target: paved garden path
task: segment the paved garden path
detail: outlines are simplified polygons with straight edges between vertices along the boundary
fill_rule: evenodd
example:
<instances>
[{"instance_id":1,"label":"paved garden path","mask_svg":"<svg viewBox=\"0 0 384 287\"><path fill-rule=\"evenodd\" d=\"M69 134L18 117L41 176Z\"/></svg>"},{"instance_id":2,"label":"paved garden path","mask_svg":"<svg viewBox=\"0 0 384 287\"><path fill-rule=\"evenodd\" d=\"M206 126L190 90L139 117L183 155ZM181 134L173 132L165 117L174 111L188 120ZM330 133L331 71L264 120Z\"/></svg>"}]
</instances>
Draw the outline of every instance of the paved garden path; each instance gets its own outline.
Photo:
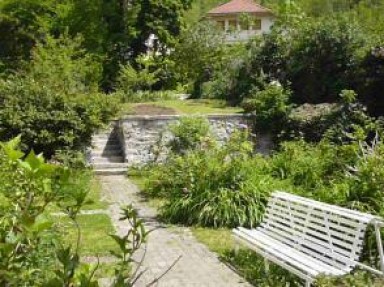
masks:
<instances>
[{"instance_id":1,"label":"paved garden path","mask_svg":"<svg viewBox=\"0 0 384 287\"><path fill-rule=\"evenodd\" d=\"M155 229L149 236L145 257L142 268L147 270L135 286L139 287L146 286L168 269L171 265L177 261L176 265L158 282L150 286L173 287L225 287L250 286L248 283L218 259L216 255L208 250L206 246L196 241L191 232L188 228L170 227L162 226L156 219L156 212L146 204L145 200L140 196L138 188L124 176L100 176L102 187L102 198L110 204L108 212L118 233L123 235L127 230L127 225L119 221L120 211L120 206L131 204L138 210L140 217L144 219L147 230ZM137 254L137 258L140 258L141 254Z\"/></svg>"}]
</instances>

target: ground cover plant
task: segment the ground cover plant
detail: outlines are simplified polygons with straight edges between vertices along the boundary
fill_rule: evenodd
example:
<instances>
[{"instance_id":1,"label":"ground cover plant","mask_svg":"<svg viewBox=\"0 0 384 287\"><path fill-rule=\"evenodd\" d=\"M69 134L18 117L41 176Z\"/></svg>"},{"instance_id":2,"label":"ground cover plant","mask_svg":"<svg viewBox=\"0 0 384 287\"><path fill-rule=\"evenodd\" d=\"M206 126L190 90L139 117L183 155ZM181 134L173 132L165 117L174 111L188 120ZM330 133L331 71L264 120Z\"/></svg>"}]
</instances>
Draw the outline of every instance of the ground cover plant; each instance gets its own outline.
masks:
<instances>
[{"instance_id":1,"label":"ground cover plant","mask_svg":"<svg viewBox=\"0 0 384 287\"><path fill-rule=\"evenodd\" d=\"M147 234L133 207L122 208L121 220L127 220L132 228L123 236L113 235L114 231L108 216L104 214L88 215L80 215L81 208L86 201L89 191L89 176L83 175L81 170L73 170L61 164L47 163L41 154L37 155L32 151L27 154L19 150L20 138L15 138L9 142L0 144L0 174L2 178L0 185L0 204L1 208L0 217L0 283L5 286L98 286L95 276L99 264L91 265L81 262L80 256L87 255L97 256L108 253L116 258L113 268L112 280L113 286L132 286L137 277L131 273L132 254L145 242ZM47 207L52 205L58 206L55 210Z\"/></svg>"},{"instance_id":2,"label":"ground cover plant","mask_svg":"<svg viewBox=\"0 0 384 287\"><path fill-rule=\"evenodd\" d=\"M308 143L301 139L282 143L279 148L269 156L254 155L246 132L235 133L229 142L220 146L202 129L189 129L197 135L183 139L192 142L181 149L174 149L165 164L151 165L148 173L144 173L147 177L143 192L148 196L161 200L160 215L163 221L191 226L212 227L233 227L240 226L255 227L261 221L264 208L270 193L274 190L283 190L320 201L383 216L382 178L383 143L381 125L372 125L372 121L364 121L351 126L349 121L338 121L336 127L331 127L326 134L331 135L324 138L318 143ZM271 267L271 273L266 277L262 259L246 250L237 255L229 248L224 251L218 251L226 261L230 262L243 272L248 279L260 286L282 285L289 281L292 286L298 286L300 281L279 268ZM373 234L369 230L362 260L373 266L377 264L378 255ZM380 280L368 274L359 272L339 280L343 285L353 281L357 284L380 284ZM174 132L175 140L184 135L182 122ZM336 283L328 278L320 278L319 286ZM337 139L331 136L336 129L339 133ZM184 122L186 129L193 124ZM207 234L220 231L206 231L202 230ZM372 127L376 130L372 139Z\"/></svg>"}]
</instances>

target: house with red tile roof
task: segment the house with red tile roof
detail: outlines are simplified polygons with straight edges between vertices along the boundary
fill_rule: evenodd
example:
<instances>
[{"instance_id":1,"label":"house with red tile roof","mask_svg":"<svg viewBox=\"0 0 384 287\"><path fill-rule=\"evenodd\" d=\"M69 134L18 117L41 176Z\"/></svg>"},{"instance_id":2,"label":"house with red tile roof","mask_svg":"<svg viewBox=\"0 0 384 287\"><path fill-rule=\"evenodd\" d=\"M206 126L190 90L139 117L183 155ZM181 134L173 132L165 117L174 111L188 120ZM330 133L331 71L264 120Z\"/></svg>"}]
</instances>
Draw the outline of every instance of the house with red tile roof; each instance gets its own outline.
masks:
<instances>
[{"instance_id":1,"label":"house with red tile roof","mask_svg":"<svg viewBox=\"0 0 384 287\"><path fill-rule=\"evenodd\" d=\"M275 16L271 10L258 4L252 0L233 0L214 8L207 13L206 18L216 23L221 29L227 33L227 41L230 42L245 41L257 35L270 32L272 26L274 22Z\"/></svg>"}]
</instances>

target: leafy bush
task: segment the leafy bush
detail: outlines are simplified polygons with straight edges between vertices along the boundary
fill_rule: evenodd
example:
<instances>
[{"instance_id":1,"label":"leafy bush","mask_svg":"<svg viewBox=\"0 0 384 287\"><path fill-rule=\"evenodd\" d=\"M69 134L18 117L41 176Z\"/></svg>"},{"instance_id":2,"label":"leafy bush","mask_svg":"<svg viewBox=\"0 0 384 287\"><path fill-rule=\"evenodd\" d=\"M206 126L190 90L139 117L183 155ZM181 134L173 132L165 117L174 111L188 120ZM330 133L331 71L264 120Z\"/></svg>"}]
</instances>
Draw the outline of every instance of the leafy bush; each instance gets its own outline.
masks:
<instances>
[{"instance_id":1,"label":"leafy bush","mask_svg":"<svg viewBox=\"0 0 384 287\"><path fill-rule=\"evenodd\" d=\"M277 84L269 84L265 90L256 92L254 96L250 99L246 99L243 103L243 107L246 112L255 114L256 126L262 131L266 131L271 133L275 133L281 130L285 122L290 109L289 99L290 95L281 86Z\"/></svg>"},{"instance_id":2,"label":"leafy bush","mask_svg":"<svg viewBox=\"0 0 384 287\"><path fill-rule=\"evenodd\" d=\"M56 200L61 188L69 177L61 167L45 163L42 156L37 156L32 152L27 155L17 149L20 139L17 138L6 144L1 144L0 151L0 175L2 179L0 183L0 193L3 199L3 207L0 213L1 222L0 229L0 267L1 273L0 284L13 286L42 284L44 280L49 274L49 265L52 261L54 255L52 242L53 237L50 231L53 223L44 216L44 212L47 205ZM25 160L20 159L25 156Z\"/></svg>"},{"instance_id":3,"label":"leafy bush","mask_svg":"<svg viewBox=\"0 0 384 287\"><path fill-rule=\"evenodd\" d=\"M172 140L167 144L172 152L178 154L182 154L190 150L201 149L201 145L208 140L210 133L210 128L208 120L201 118L189 117L181 118L179 122L170 126L169 129L173 136Z\"/></svg>"},{"instance_id":4,"label":"leafy bush","mask_svg":"<svg viewBox=\"0 0 384 287\"><path fill-rule=\"evenodd\" d=\"M47 163L41 154L37 155L33 152L26 154L18 149L20 138L18 137L7 143L0 143L0 204L0 286L100 286L94 279L94 274L98 266L92 268L88 265L80 262L79 247L81 230L77 221L77 217L86 199L90 185L90 173L81 169L71 170L59 165ZM112 286L131 286L138 278L130 272L133 253L139 249L145 243L148 233L132 206L122 208L122 220L128 221L131 227L124 236L110 235L120 248L112 254L120 260L115 269ZM65 242L58 232L48 214L50 205L57 205L74 224L77 229L77 243L73 246ZM133 274L139 274L136 269Z\"/></svg>"},{"instance_id":5,"label":"leafy bush","mask_svg":"<svg viewBox=\"0 0 384 287\"><path fill-rule=\"evenodd\" d=\"M48 35L42 43L37 43L32 52L31 60L24 68L26 74L35 81L42 84L52 90L68 95L72 95L97 92L99 83L101 81L102 71L100 60L91 54L87 54L82 47L83 39L79 36L72 38L65 34L56 39Z\"/></svg>"},{"instance_id":6,"label":"leafy bush","mask_svg":"<svg viewBox=\"0 0 384 287\"><path fill-rule=\"evenodd\" d=\"M120 72L119 76L117 80L118 84L117 88L123 90L125 93L141 91L142 90L150 90L153 85L158 81L154 72L150 72L147 66L140 70L137 70L128 64L120 67Z\"/></svg>"},{"instance_id":7,"label":"leafy bush","mask_svg":"<svg viewBox=\"0 0 384 287\"><path fill-rule=\"evenodd\" d=\"M164 89L172 89L176 87L175 75L174 70L175 63L168 57L153 55L155 56L142 55L136 59L135 65L130 64L120 65L120 71L117 80L116 89L127 94L131 94L140 91L150 91Z\"/></svg>"},{"instance_id":8,"label":"leafy bush","mask_svg":"<svg viewBox=\"0 0 384 287\"><path fill-rule=\"evenodd\" d=\"M377 45L379 46L372 48L367 54L362 61L362 71L359 77L359 86L356 88L360 96L360 100L367 106L371 114L375 116L382 116L384 108L384 103L382 99L384 89L384 85L382 80L384 76L384 46Z\"/></svg>"},{"instance_id":9,"label":"leafy bush","mask_svg":"<svg viewBox=\"0 0 384 287\"><path fill-rule=\"evenodd\" d=\"M0 110L0 139L7 140L21 134L23 143L25 149L33 149L38 153L43 152L46 157L50 157L54 154L56 150L64 150L68 149L77 150L81 150L90 143L92 134L112 117L117 110L117 102L115 98L99 94L85 95L73 95L70 97L56 90L52 90L46 86L27 77L15 76L5 81L0 81L0 102L2 106Z\"/></svg>"},{"instance_id":10,"label":"leafy bush","mask_svg":"<svg viewBox=\"0 0 384 287\"><path fill-rule=\"evenodd\" d=\"M154 102L159 101L174 100L178 98L178 97L175 91L139 91L135 92L131 91L125 92L121 90L118 90L114 95L119 98L122 102L127 103L133 103Z\"/></svg>"},{"instance_id":11,"label":"leafy bush","mask_svg":"<svg viewBox=\"0 0 384 287\"><path fill-rule=\"evenodd\" d=\"M260 221L266 199L270 191L268 188L271 184L269 176L260 176L255 170L255 166L262 170L264 166L264 161L261 157L254 161L249 159L252 148L252 144L246 141L247 133L236 133L228 143L221 147L213 148L209 150L200 150L192 151L182 156L174 156L164 165L158 166L149 178L146 191L155 196L163 196L168 199L162 210L163 218L173 223L196 224L206 226L254 226Z\"/></svg>"},{"instance_id":12,"label":"leafy bush","mask_svg":"<svg viewBox=\"0 0 384 287\"><path fill-rule=\"evenodd\" d=\"M292 109L288 116L282 132L279 137L284 140L289 140L301 138L308 142L320 142L326 132L336 121L336 113L340 107L336 104L332 104L324 103L322 104L304 104Z\"/></svg>"},{"instance_id":13,"label":"leafy bush","mask_svg":"<svg viewBox=\"0 0 384 287\"><path fill-rule=\"evenodd\" d=\"M374 141L373 145L361 144L359 151L359 157L356 163L349 169L348 176L349 193L346 202L353 208L357 208L364 211L382 216L384 216L384 211L383 206L384 200L384 196L382 191L384 187L384 170L383 166L384 158L384 146L382 141Z\"/></svg>"},{"instance_id":14,"label":"leafy bush","mask_svg":"<svg viewBox=\"0 0 384 287\"><path fill-rule=\"evenodd\" d=\"M338 144L342 144L352 141L350 136L360 134L358 140L369 140L375 130L380 129L380 123L375 119L368 115L366 107L356 101L357 94L353 91L347 90L343 90L340 95L341 101L337 104L316 104L318 105L305 104L296 108L291 111L285 124L282 132L279 136L279 140L289 140L302 138L309 142L318 142L325 138L334 143Z\"/></svg>"},{"instance_id":15,"label":"leafy bush","mask_svg":"<svg viewBox=\"0 0 384 287\"><path fill-rule=\"evenodd\" d=\"M81 38L72 39L67 36L63 36L57 39L48 36L44 43L38 43L32 52L32 59L25 71L12 75L5 79L0 79L0 140L8 140L21 134L25 150L34 149L37 153L44 152L46 157L50 157L58 150L81 150L90 143L91 135L114 115L117 110L117 99L97 93L97 89L100 73L98 62L81 49Z\"/></svg>"}]
</instances>

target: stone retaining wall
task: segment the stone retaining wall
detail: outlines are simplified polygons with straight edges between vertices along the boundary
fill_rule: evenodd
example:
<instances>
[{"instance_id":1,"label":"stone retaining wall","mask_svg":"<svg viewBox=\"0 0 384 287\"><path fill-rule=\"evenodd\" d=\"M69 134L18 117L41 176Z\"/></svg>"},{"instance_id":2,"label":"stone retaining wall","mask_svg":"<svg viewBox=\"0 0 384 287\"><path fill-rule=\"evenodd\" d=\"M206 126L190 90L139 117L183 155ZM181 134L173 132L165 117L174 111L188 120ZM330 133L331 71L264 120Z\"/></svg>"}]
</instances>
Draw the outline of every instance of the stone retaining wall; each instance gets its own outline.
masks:
<instances>
[{"instance_id":1,"label":"stone retaining wall","mask_svg":"<svg viewBox=\"0 0 384 287\"><path fill-rule=\"evenodd\" d=\"M124 152L125 160L129 165L138 165L150 162L157 156L160 160L166 156L165 152L158 153L159 143L164 143L170 140L172 136L168 130L169 123L174 123L180 120L181 116L128 116L121 119L118 123L119 137L123 152ZM250 124L248 116L239 115L210 115L206 117L210 123L212 133L216 136L219 141L224 142L228 139L233 131Z\"/></svg>"}]
</instances>

